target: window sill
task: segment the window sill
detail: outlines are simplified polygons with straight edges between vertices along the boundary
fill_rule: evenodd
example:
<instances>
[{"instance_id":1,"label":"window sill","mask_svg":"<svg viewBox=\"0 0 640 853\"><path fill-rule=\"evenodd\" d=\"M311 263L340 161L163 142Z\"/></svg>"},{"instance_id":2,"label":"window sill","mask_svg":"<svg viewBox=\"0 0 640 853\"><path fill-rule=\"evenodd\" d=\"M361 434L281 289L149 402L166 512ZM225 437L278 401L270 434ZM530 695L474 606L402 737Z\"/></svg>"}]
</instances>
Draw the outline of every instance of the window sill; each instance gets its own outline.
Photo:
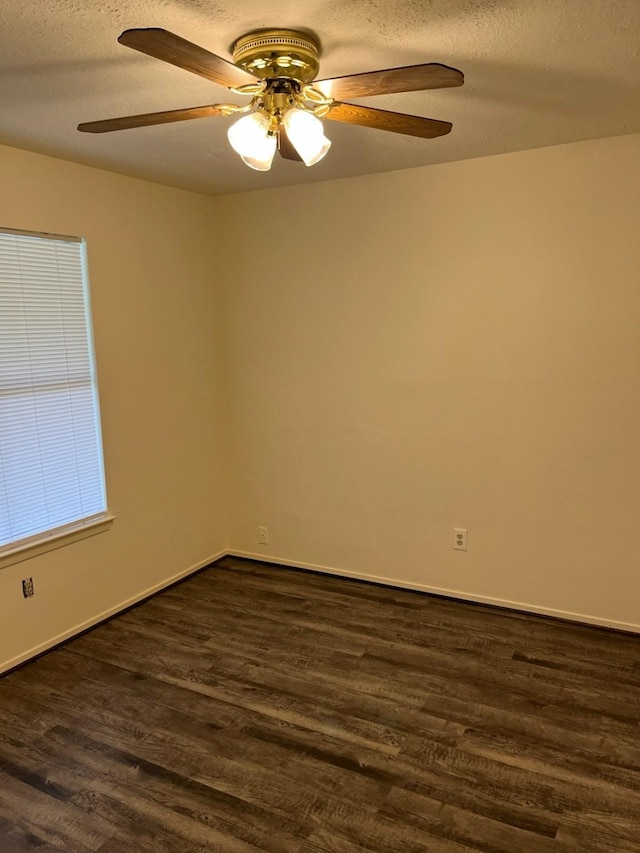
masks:
<instances>
[{"instance_id":1,"label":"window sill","mask_svg":"<svg viewBox=\"0 0 640 853\"><path fill-rule=\"evenodd\" d=\"M93 536L108 530L116 519L112 514L105 517L69 530L64 531L41 540L23 545L0 555L0 569L27 560L45 553Z\"/></svg>"}]
</instances>

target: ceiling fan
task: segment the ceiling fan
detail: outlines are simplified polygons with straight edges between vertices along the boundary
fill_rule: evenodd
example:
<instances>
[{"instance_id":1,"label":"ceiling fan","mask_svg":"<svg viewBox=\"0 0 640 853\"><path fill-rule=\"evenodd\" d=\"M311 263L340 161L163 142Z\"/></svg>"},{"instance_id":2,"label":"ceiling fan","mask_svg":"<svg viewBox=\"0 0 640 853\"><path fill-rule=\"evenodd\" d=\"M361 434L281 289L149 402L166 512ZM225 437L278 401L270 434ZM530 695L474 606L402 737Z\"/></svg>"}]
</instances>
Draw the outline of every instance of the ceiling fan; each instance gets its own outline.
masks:
<instances>
[{"instance_id":1,"label":"ceiling fan","mask_svg":"<svg viewBox=\"0 0 640 853\"><path fill-rule=\"evenodd\" d=\"M224 103L81 123L78 131L99 133L221 115L245 114L228 130L229 142L247 165L262 172L270 169L277 148L283 158L313 165L323 158L331 144L324 134L321 118L425 138L432 138L449 133L453 125L449 122L345 103L341 99L460 86L465 80L461 71L441 64L428 63L349 75L330 79L316 80L319 68L319 43L311 34L302 31L286 29L263 29L250 32L238 39L232 46L232 63L164 29L126 29L117 40L122 44L229 88L234 94L252 97L246 106Z\"/></svg>"}]
</instances>

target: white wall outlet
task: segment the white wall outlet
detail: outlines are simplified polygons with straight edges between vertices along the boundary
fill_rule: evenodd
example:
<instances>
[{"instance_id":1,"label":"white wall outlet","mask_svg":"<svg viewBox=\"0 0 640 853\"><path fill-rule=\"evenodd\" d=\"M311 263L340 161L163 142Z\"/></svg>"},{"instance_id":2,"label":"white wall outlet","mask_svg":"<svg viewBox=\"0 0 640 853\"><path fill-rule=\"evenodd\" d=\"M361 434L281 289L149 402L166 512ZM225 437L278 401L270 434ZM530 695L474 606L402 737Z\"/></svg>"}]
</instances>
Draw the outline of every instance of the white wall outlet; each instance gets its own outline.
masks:
<instances>
[{"instance_id":1,"label":"white wall outlet","mask_svg":"<svg viewBox=\"0 0 640 853\"><path fill-rule=\"evenodd\" d=\"M263 526L258 526L258 543L264 545L269 544L269 532L267 527Z\"/></svg>"},{"instance_id":2,"label":"white wall outlet","mask_svg":"<svg viewBox=\"0 0 640 853\"><path fill-rule=\"evenodd\" d=\"M467 551L467 546L468 530L465 528L454 528L453 531L454 538L453 545L453 549L456 550Z\"/></svg>"}]
</instances>

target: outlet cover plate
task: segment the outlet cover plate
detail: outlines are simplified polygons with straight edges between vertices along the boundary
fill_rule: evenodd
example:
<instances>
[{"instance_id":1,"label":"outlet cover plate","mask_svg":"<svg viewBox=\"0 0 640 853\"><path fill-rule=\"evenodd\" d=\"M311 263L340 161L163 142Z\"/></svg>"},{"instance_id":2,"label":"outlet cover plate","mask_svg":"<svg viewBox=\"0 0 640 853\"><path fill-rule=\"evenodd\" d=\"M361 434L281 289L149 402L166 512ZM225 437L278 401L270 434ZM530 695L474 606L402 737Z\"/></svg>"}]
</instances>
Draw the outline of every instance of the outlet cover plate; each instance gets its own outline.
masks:
<instances>
[{"instance_id":1,"label":"outlet cover plate","mask_svg":"<svg viewBox=\"0 0 640 853\"><path fill-rule=\"evenodd\" d=\"M454 550L466 551L467 549L468 529L464 528L453 528L453 534L454 538L453 545Z\"/></svg>"}]
</instances>

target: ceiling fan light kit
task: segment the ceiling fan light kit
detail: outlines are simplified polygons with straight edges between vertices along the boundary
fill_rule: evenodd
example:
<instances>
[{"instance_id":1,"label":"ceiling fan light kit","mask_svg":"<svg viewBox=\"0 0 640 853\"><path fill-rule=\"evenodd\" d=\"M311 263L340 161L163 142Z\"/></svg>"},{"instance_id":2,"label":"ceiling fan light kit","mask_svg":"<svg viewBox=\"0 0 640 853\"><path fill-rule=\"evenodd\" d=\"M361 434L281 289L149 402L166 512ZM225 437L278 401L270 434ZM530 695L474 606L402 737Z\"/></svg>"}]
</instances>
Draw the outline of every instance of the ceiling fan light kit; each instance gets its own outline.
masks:
<instances>
[{"instance_id":1,"label":"ceiling fan light kit","mask_svg":"<svg viewBox=\"0 0 640 853\"><path fill-rule=\"evenodd\" d=\"M261 172L270 169L280 136L285 134L298 157L308 167L324 158L331 144L324 134L322 125L316 114L326 113L332 101L309 85L319 71L319 46L314 39L298 31L275 29L248 33L236 41L232 49L234 64L259 77L261 82L231 89L237 94L253 96L249 109L251 114L240 119L228 131L229 142L247 165ZM233 111L240 111L246 108L236 107ZM238 137L242 137L242 144L238 145Z\"/></svg>"},{"instance_id":2,"label":"ceiling fan light kit","mask_svg":"<svg viewBox=\"0 0 640 853\"><path fill-rule=\"evenodd\" d=\"M324 135L322 118L424 138L433 138L450 132L452 123L340 102L339 97L360 97L463 85L464 77L460 71L437 63L401 67L317 81L320 47L316 39L303 31L284 29L265 29L250 32L238 39L232 47L233 64L165 30L153 28L127 30L118 39L120 43L227 87L236 95L251 96L250 104L224 103L85 123L78 126L79 131L99 133L205 117L245 114L228 129L229 143L247 166L258 171L269 171L277 150L284 159L315 165L327 154L332 142Z\"/></svg>"}]
</instances>

